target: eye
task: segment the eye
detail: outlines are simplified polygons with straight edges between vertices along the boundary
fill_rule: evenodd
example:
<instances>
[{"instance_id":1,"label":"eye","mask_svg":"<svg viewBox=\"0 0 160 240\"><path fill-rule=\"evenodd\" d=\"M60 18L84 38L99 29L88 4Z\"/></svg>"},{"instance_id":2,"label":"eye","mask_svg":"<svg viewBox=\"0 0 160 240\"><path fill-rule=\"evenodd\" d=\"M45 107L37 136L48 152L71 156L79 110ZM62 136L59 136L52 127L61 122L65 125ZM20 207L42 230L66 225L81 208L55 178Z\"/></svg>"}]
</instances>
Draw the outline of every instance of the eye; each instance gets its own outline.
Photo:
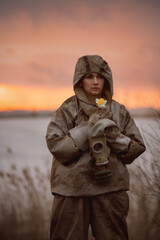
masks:
<instances>
[{"instance_id":1,"label":"eye","mask_svg":"<svg viewBox=\"0 0 160 240\"><path fill-rule=\"evenodd\" d=\"M102 74L98 74L97 77L98 78L104 79L103 75Z\"/></svg>"},{"instance_id":2,"label":"eye","mask_svg":"<svg viewBox=\"0 0 160 240\"><path fill-rule=\"evenodd\" d=\"M94 76L91 74L86 74L85 78L90 79Z\"/></svg>"}]
</instances>

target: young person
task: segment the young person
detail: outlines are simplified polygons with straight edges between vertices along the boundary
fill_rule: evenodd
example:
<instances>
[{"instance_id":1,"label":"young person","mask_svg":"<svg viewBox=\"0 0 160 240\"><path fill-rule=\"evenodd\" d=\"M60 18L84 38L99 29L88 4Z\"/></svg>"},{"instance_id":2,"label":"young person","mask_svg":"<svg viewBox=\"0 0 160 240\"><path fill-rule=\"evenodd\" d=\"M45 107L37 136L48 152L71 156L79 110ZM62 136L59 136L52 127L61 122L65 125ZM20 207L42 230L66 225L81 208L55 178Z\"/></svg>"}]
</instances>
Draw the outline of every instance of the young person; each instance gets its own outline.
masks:
<instances>
[{"instance_id":1,"label":"young person","mask_svg":"<svg viewBox=\"0 0 160 240\"><path fill-rule=\"evenodd\" d=\"M58 110L54 112L50 122L48 126L46 138L48 147L53 156L51 175L51 191L54 196L50 232L50 240L60 240L87 240L89 224L91 225L93 235L96 240L128 240L128 234L126 221L129 205L129 201L127 192L129 189L129 176L127 168L127 164L131 164L137 157L145 151L145 147L140 133L134 121L131 117L125 106L113 100L113 87L112 72L106 61L101 57L97 55L88 55L78 59L75 69L73 84L75 95L65 101Z\"/></svg>"}]
</instances>

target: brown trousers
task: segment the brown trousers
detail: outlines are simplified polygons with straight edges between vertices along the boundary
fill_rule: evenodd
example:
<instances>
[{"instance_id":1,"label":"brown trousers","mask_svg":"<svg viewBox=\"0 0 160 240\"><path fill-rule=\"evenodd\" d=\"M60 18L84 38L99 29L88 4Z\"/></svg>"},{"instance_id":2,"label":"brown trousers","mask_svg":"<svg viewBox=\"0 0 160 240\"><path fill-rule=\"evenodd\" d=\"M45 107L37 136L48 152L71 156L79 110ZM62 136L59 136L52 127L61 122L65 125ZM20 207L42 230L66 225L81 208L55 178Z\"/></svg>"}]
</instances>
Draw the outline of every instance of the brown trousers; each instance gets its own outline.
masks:
<instances>
[{"instance_id":1,"label":"brown trousers","mask_svg":"<svg viewBox=\"0 0 160 240\"><path fill-rule=\"evenodd\" d=\"M92 197L66 197L58 195L55 196L53 204L51 221L50 232L50 240L88 240L88 235L89 223L92 229L92 233L96 240L128 240L128 235L126 219L127 217L129 206L129 200L128 195L126 191L121 191L117 192L109 193Z\"/></svg>"}]
</instances>

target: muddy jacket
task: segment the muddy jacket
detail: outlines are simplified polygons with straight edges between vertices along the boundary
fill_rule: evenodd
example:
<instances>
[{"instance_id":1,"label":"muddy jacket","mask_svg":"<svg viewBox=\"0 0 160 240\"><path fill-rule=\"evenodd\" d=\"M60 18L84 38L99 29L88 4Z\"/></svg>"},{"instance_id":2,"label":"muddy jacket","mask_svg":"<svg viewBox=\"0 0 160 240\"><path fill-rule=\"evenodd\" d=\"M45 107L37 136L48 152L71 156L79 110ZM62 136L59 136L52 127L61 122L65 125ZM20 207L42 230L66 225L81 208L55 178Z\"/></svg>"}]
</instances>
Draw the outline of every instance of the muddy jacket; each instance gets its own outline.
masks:
<instances>
[{"instance_id":1,"label":"muddy jacket","mask_svg":"<svg viewBox=\"0 0 160 240\"><path fill-rule=\"evenodd\" d=\"M127 167L126 165L131 163L141 154L146 150L140 133L134 121L131 117L125 106L112 99L113 93L113 86L111 70L106 62L99 56L95 55L90 56L84 56L79 59L78 60L75 70L74 79L74 87L75 95L64 102L58 110L54 112L50 122L48 126L46 138L48 147L53 156L53 159L51 173L51 190L53 194L58 194L66 196L93 196L109 192L129 189L129 177ZM91 72L97 72L102 74L106 81L103 96L107 101L106 107L109 108L113 115L113 120L115 121L121 132L119 137L110 145L111 149L109 157L109 166L112 172L112 178L109 182L103 183L98 183L94 180L93 175L94 162L93 159L86 136L87 126L89 118L97 109L97 105L91 105L88 101L82 87L80 87L79 82L85 74Z\"/></svg>"}]
</instances>

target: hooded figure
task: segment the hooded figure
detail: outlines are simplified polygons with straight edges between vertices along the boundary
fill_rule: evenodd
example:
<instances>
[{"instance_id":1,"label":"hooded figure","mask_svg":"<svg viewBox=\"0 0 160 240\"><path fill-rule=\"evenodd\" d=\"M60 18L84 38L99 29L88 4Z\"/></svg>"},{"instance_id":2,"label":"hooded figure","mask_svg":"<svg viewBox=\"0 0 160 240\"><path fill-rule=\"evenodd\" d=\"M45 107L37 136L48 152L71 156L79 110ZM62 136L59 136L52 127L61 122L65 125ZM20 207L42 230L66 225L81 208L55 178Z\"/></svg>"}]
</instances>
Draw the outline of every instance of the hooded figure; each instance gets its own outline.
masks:
<instances>
[{"instance_id":1,"label":"hooded figure","mask_svg":"<svg viewBox=\"0 0 160 240\"><path fill-rule=\"evenodd\" d=\"M131 117L125 106L112 99L113 95L113 82L111 69L103 58L97 55L88 55L78 59L75 69L73 84L75 95L65 101L58 110L54 112L48 127L46 137L48 147L53 156L51 175L51 191L54 196L50 233L50 239L54 240L58 239L71 240L79 239L83 240L87 240L89 223L91 224L93 236L97 240L128 239L126 220L128 209L128 196L126 191L129 190L129 175L126 165L131 163L141 154L146 150L140 133L134 121ZM107 102L102 109L101 105L97 106L96 97L100 97L103 103ZM97 150L99 146L103 146L103 151ZM98 172L98 181L96 177L95 171ZM104 86L101 92L99 86Z\"/></svg>"}]
</instances>

